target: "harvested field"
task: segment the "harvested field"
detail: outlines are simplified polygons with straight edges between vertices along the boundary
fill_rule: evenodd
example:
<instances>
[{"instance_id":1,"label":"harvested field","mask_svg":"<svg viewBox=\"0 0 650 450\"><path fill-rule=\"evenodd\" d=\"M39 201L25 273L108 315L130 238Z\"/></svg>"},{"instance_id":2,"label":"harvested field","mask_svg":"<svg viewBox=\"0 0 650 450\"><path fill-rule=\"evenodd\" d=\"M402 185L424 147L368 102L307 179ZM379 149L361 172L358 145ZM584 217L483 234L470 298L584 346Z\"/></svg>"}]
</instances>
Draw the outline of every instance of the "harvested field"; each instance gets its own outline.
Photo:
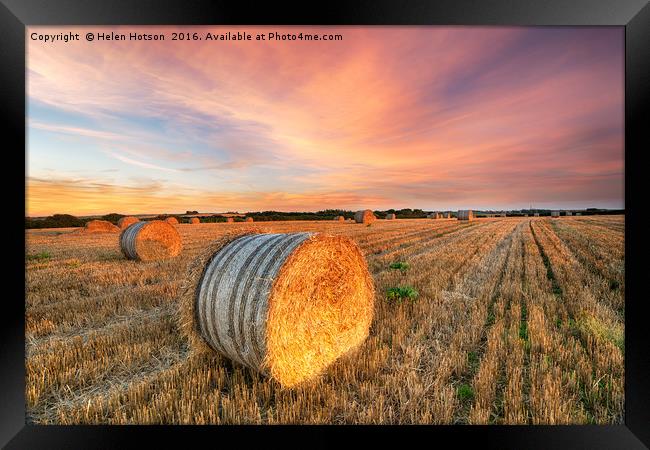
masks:
<instances>
[{"instance_id":1,"label":"harvested field","mask_svg":"<svg viewBox=\"0 0 650 450\"><path fill-rule=\"evenodd\" d=\"M176 227L184 249L176 259L142 262L125 260L119 249L119 233L74 233L75 229L27 230L26 290L27 422L43 424L174 424L292 423L447 424L623 424L624 348L624 216L566 216L482 218L471 220L378 220L370 227L339 221L287 222L258 222L254 226L267 233L321 232L352 238L363 251L375 285L375 310L369 336L359 348L333 363L321 377L285 390L278 383L214 353L191 353L187 336L178 329L176 311L186 269L209 242L231 232L250 230L251 225L241 222ZM388 289L407 285L418 292L418 299L399 302L386 298ZM408 263L408 269L398 270L389 267L396 262Z\"/></svg>"}]
</instances>

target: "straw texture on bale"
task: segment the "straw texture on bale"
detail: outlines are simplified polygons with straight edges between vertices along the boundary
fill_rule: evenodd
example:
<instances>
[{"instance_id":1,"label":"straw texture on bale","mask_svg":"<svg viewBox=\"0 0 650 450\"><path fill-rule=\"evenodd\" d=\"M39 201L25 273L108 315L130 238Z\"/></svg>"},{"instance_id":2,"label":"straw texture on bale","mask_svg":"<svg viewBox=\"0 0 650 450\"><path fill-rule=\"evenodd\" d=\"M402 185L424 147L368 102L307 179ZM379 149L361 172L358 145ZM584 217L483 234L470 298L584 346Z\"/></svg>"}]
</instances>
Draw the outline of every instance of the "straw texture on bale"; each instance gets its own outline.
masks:
<instances>
[{"instance_id":1,"label":"straw texture on bale","mask_svg":"<svg viewBox=\"0 0 650 450\"><path fill-rule=\"evenodd\" d=\"M356 244L347 237L308 233L260 234L255 232L237 237L233 234L211 244L208 250L191 265L181 302L181 327L190 337L192 348L199 351L213 350L228 358L274 379L284 387L291 387L316 376L340 356L361 344L368 334L374 308L374 287L364 257Z\"/></svg>"},{"instance_id":2,"label":"straw texture on bale","mask_svg":"<svg viewBox=\"0 0 650 450\"><path fill-rule=\"evenodd\" d=\"M174 217L169 217L164 220L164 221L172 225L175 225L179 223L178 220Z\"/></svg>"},{"instance_id":3,"label":"straw texture on bale","mask_svg":"<svg viewBox=\"0 0 650 450\"><path fill-rule=\"evenodd\" d=\"M120 232L120 228L116 226L110 222L103 220L91 220L85 224L85 228L84 231L88 233L116 232Z\"/></svg>"},{"instance_id":4,"label":"straw texture on bale","mask_svg":"<svg viewBox=\"0 0 650 450\"><path fill-rule=\"evenodd\" d=\"M396 215L393 213L389 214L387 214L386 219L387 220L394 220L396 219Z\"/></svg>"},{"instance_id":5,"label":"straw texture on bale","mask_svg":"<svg viewBox=\"0 0 650 450\"><path fill-rule=\"evenodd\" d=\"M190 219L190 224L200 224L201 222L199 218L198 218L195 217Z\"/></svg>"},{"instance_id":6,"label":"straw texture on bale","mask_svg":"<svg viewBox=\"0 0 650 450\"><path fill-rule=\"evenodd\" d=\"M473 211L471 210L459 210L458 212L457 219L460 220L471 220L474 218Z\"/></svg>"},{"instance_id":7,"label":"straw texture on bale","mask_svg":"<svg viewBox=\"0 0 650 450\"><path fill-rule=\"evenodd\" d=\"M244 220L247 222L254 222L254 219L252 217L248 217Z\"/></svg>"},{"instance_id":8,"label":"straw texture on bale","mask_svg":"<svg viewBox=\"0 0 650 450\"><path fill-rule=\"evenodd\" d=\"M356 223L370 224L376 220L376 217L372 211L368 209L364 210L360 210L355 213L354 219Z\"/></svg>"},{"instance_id":9,"label":"straw texture on bale","mask_svg":"<svg viewBox=\"0 0 650 450\"><path fill-rule=\"evenodd\" d=\"M130 216L126 216L119 219L117 224L120 229L124 229L131 225L131 224L141 221L136 217Z\"/></svg>"},{"instance_id":10,"label":"straw texture on bale","mask_svg":"<svg viewBox=\"0 0 650 450\"><path fill-rule=\"evenodd\" d=\"M143 261L148 261L172 258L178 255L182 248L182 243L180 235L174 226L165 221L156 220L152 221L135 223L123 230L120 236L120 248L127 259Z\"/></svg>"}]
</instances>

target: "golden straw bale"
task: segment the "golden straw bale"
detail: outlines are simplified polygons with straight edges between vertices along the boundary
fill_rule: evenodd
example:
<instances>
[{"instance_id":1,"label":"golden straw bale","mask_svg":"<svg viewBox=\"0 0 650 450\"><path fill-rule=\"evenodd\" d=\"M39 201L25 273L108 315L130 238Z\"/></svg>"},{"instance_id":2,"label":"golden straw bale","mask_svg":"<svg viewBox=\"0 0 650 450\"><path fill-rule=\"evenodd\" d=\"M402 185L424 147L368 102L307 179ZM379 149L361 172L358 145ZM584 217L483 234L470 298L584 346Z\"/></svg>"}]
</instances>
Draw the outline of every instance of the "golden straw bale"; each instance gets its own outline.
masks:
<instances>
[{"instance_id":1,"label":"golden straw bale","mask_svg":"<svg viewBox=\"0 0 650 450\"><path fill-rule=\"evenodd\" d=\"M182 248L182 243L180 235L174 226L165 221L153 220L154 221L138 222L123 230L120 236L120 248L127 259L143 261L148 261L172 258L177 256L180 252Z\"/></svg>"},{"instance_id":2,"label":"golden straw bale","mask_svg":"<svg viewBox=\"0 0 650 450\"><path fill-rule=\"evenodd\" d=\"M118 227L123 230L132 224L140 221L140 219L136 217L130 216L125 216L118 220Z\"/></svg>"},{"instance_id":3,"label":"golden straw bale","mask_svg":"<svg viewBox=\"0 0 650 450\"><path fill-rule=\"evenodd\" d=\"M460 220L473 220L474 218L473 211L471 210L459 210L458 212L457 219Z\"/></svg>"},{"instance_id":4,"label":"golden straw bale","mask_svg":"<svg viewBox=\"0 0 650 450\"><path fill-rule=\"evenodd\" d=\"M174 217L169 217L164 220L164 221L172 225L177 225L179 223L177 219Z\"/></svg>"},{"instance_id":5,"label":"golden straw bale","mask_svg":"<svg viewBox=\"0 0 650 450\"><path fill-rule=\"evenodd\" d=\"M102 220L91 220L85 224L84 232L89 233L117 232L121 229L108 221Z\"/></svg>"},{"instance_id":6,"label":"golden straw bale","mask_svg":"<svg viewBox=\"0 0 650 450\"><path fill-rule=\"evenodd\" d=\"M376 220L376 217L372 211L368 209L364 210L360 210L355 213L355 215L354 219L356 223L370 224Z\"/></svg>"},{"instance_id":7,"label":"golden straw bale","mask_svg":"<svg viewBox=\"0 0 650 450\"><path fill-rule=\"evenodd\" d=\"M364 257L356 243L347 237L310 233L259 234L255 231L242 236L234 233L210 244L208 248L190 267L181 298L180 327L189 337L193 350L199 352L211 349L278 382L284 387L290 387L315 377L340 356L361 344L368 335L374 307L374 286Z\"/></svg>"},{"instance_id":8,"label":"golden straw bale","mask_svg":"<svg viewBox=\"0 0 650 450\"><path fill-rule=\"evenodd\" d=\"M195 217L190 219L190 224L200 224L201 222L199 218L198 218Z\"/></svg>"}]
</instances>

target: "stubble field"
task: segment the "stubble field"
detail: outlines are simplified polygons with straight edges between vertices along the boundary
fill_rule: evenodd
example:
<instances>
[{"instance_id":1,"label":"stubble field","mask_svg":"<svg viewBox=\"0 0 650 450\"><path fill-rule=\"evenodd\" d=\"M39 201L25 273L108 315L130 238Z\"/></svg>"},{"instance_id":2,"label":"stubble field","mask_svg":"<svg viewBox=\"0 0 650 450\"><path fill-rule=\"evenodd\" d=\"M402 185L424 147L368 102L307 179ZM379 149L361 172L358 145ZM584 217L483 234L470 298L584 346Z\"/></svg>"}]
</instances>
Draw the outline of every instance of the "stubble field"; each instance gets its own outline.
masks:
<instances>
[{"instance_id":1,"label":"stubble field","mask_svg":"<svg viewBox=\"0 0 650 450\"><path fill-rule=\"evenodd\" d=\"M583 216L557 218L492 218L464 222L453 219L376 221L372 226L329 221L178 225L184 247L180 257L168 261L143 263L124 260L118 245L118 234L71 234L72 229L34 230L26 232L26 393L28 422L68 424L91 423L341 423L524 424L623 423L624 382L624 216ZM230 230L253 226L265 232L317 231L353 237L365 253L377 289L375 313L369 337L359 349L337 361L320 378L289 390L217 355L189 356L187 339L176 329L175 308L187 265L209 241ZM399 286L412 286L420 293L417 301L389 302L386 290ZM405 273L388 267L399 260L411 266Z\"/></svg>"}]
</instances>

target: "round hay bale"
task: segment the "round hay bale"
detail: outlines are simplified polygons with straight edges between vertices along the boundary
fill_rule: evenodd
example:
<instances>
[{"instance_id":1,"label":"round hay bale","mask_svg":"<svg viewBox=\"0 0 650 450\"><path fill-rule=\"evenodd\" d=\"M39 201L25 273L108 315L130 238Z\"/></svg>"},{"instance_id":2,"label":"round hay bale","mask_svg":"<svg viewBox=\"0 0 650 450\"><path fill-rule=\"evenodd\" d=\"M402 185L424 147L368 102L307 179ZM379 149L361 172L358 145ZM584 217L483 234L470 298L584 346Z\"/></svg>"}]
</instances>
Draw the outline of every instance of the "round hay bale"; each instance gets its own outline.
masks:
<instances>
[{"instance_id":1,"label":"round hay bale","mask_svg":"<svg viewBox=\"0 0 650 450\"><path fill-rule=\"evenodd\" d=\"M392 213L386 215L386 220L395 220L396 218L396 214Z\"/></svg>"},{"instance_id":2,"label":"round hay bale","mask_svg":"<svg viewBox=\"0 0 650 450\"><path fill-rule=\"evenodd\" d=\"M132 224L140 221L139 218L131 216L125 216L118 220L118 227L123 230Z\"/></svg>"},{"instance_id":3,"label":"round hay bale","mask_svg":"<svg viewBox=\"0 0 650 450\"><path fill-rule=\"evenodd\" d=\"M230 217L229 216L226 220L227 223L232 223L234 222L234 218Z\"/></svg>"},{"instance_id":4,"label":"round hay bale","mask_svg":"<svg viewBox=\"0 0 650 450\"><path fill-rule=\"evenodd\" d=\"M198 218L195 217L190 219L190 224L200 224L201 222L199 218Z\"/></svg>"},{"instance_id":5,"label":"round hay bale","mask_svg":"<svg viewBox=\"0 0 650 450\"><path fill-rule=\"evenodd\" d=\"M370 224L376 220L376 216L374 214L371 210L367 209L368 210L361 210L356 212L355 215L354 219L356 223Z\"/></svg>"},{"instance_id":6,"label":"round hay bale","mask_svg":"<svg viewBox=\"0 0 650 450\"><path fill-rule=\"evenodd\" d=\"M248 217L244 220L247 222L252 222L255 220L251 217Z\"/></svg>"},{"instance_id":7,"label":"round hay bale","mask_svg":"<svg viewBox=\"0 0 650 450\"><path fill-rule=\"evenodd\" d=\"M345 220L344 216L335 216L333 220L335 221L344 222Z\"/></svg>"},{"instance_id":8,"label":"round hay bale","mask_svg":"<svg viewBox=\"0 0 650 450\"><path fill-rule=\"evenodd\" d=\"M177 219L174 217L169 217L164 220L164 221L172 225L177 225L179 223Z\"/></svg>"},{"instance_id":9,"label":"round hay bale","mask_svg":"<svg viewBox=\"0 0 650 450\"><path fill-rule=\"evenodd\" d=\"M120 232L120 228L108 221L102 220L91 220L85 224L85 228L84 231L88 233L116 232Z\"/></svg>"},{"instance_id":10,"label":"round hay bale","mask_svg":"<svg viewBox=\"0 0 650 450\"><path fill-rule=\"evenodd\" d=\"M472 220L474 219L474 215L472 210L459 210L457 215L457 219L460 220Z\"/></svg>"},{"instance_id":11,"label":"round hay bale","mask_svg":"<svg viewBox=\"0 0 650 450\"><path fill-rule=\"evenodd\" d=\"M228 358L274 379L284 387L290 387L316 376L339 357L362 343L368 335L374 309L374 287L365 259L356 243L347 237L308 233L261 234L251 232L235 237L234 233L214 242L191 266L181 298L180 327L189 337L193 351L215 351Z\"/></svg>"},{"instance_id":12,"label":"round hay bale","mask_svg":"<svg viewBox=\"0 0 650 450\"><path fill-rule=\"evenodd\" d=\"M165 221L155 220L144 222L138 222L123 230L120 236L120 245L122 252L127 259L143 261L148 261L172 258L178 255L182 248L182 243L180 235L174 226Z\"/></svg>"}]
</instances>

